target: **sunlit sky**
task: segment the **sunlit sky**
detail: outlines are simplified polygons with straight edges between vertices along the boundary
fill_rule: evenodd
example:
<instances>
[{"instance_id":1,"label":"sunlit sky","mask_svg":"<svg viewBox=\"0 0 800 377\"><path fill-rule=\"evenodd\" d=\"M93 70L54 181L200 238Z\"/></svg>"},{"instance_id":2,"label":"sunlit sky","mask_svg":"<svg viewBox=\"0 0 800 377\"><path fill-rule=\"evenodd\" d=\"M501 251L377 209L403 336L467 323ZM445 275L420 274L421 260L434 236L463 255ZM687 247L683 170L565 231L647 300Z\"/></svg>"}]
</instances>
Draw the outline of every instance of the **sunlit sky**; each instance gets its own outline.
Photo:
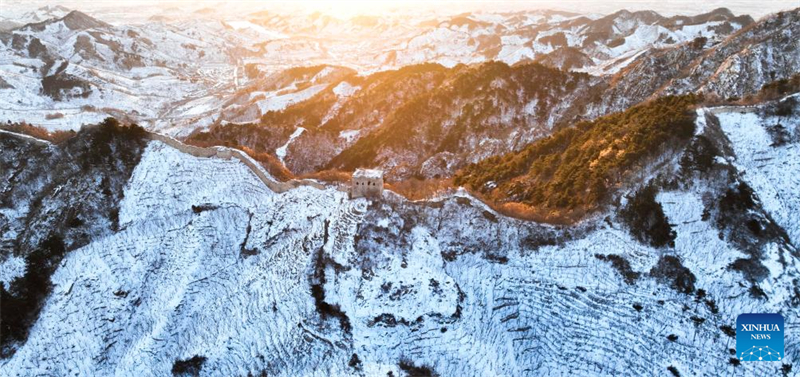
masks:
<instances>
[{"instance_id":1,"label":"sunlit sky","mask_svg":"<svg viewBox=\"0 0 800 377\"><path fill-rule=\"evenodd\" d=\"M59 4L74 9L90 11L94 9L128 7L141 7L142 11L166 6L193 9L212 7L225 13L263 10L286 11L321 11L339 17L349 17L361 14L377 15L395 12L403 13L414 12L457 13L471 11L512 11L534 9L555 9L583 13L608 14L620 9L637 10L650 9L666 15L703 13L719 7L727 7L737 14L749 14L756 18L774 12L800 7L800 0L734 0L730 1L714 0L688 0L670 1L646 0L642 1L628 0L605 1L593 0L517 0L495 1L480 0L466 1L436 0L412 0L408 1L390 0L280 0L177 0L169 1L147 0L68 0L60 1L24 0L0 0L0 16L4 9L23 7L28 8Z\"/></svg>"}]
</instances>

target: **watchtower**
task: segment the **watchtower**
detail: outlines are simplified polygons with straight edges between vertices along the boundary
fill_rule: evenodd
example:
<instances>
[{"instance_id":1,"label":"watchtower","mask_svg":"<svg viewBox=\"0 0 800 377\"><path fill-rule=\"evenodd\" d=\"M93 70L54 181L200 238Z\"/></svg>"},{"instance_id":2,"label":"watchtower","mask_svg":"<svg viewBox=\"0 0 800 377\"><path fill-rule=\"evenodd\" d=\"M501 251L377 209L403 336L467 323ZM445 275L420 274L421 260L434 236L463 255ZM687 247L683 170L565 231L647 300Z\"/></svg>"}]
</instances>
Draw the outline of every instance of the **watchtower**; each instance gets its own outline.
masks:
<instances>
[{"instance_id":1,"label":"watchtower","mask_svg":"<svg viewBox=\"0 0 800 377\"><path fill-rule=\"evenodd\" d=\"M381 197L383 189L383 171L372 169L357 169L352 176L350 192L350 198L367 197Z\"/></svg>"}]
</instances>

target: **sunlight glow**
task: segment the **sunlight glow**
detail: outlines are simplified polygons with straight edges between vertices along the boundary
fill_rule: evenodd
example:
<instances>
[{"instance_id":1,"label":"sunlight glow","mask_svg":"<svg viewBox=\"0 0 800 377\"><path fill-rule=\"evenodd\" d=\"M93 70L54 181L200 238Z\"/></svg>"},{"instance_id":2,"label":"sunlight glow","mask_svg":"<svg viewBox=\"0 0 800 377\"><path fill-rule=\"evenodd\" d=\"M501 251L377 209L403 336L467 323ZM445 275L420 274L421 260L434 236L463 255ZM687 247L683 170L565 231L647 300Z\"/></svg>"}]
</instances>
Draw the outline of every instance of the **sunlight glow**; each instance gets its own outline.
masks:
<instances>
[{"instance_id":1,"label":"sunlight glow","mask_svg":"<svg viewBox=\"0 0 800 377\"><path fill-rule=\"evenodd\" d=\"M769 13L790 9L798 5L797 0L767 0L759 2L739 0L726 1L722 0L711 0L700 2L692 0L661 1L655 0L620 0L610 1L588 0L503 0L499 1L479 0L464 1L442 0L307 0L289 1L267 0L175 0L169 1L147 0L66 0L62 1L40 0L23 1L19 0L0 0L0 14L4 8L25 7L32 9L49 5L61 5L75 9L119 9L126 8L130 11L142 12L173 7L190 10L206 8L213 9L221 16L226 14L257 11L300 12L306 13L321 12L340 18L347 18L360 15L416 14L422 13L449 14L480 11L499 12L545 9L582 13L609 14L621 9L627 9L633 11L650 9L667 16L678 14L695 14L709 11L721 7L727 7L736 14L748 14L757 18Z\"/></svg>"}]
</instances>

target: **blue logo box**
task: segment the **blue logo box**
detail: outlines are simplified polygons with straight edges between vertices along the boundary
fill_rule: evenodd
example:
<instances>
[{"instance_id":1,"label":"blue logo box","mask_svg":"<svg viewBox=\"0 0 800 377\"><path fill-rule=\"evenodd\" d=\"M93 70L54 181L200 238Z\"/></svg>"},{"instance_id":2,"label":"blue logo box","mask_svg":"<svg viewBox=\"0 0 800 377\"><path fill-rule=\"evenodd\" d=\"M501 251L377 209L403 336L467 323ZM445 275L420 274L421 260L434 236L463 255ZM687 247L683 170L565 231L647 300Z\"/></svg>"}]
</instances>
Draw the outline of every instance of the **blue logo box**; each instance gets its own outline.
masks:
<instances>
[{"instance_id":1,"label":"blue logo box","mask_svg":"<svg viewBox=\"0 0 800 377\"><path fill-rule=\"evenodd\" d=\"M742 314L737 317L736 334L736 346L737 356L741 362L752 361L779 361L783 360L784 354L784 318L779 314Z\"/></svg>"}]
</instances>

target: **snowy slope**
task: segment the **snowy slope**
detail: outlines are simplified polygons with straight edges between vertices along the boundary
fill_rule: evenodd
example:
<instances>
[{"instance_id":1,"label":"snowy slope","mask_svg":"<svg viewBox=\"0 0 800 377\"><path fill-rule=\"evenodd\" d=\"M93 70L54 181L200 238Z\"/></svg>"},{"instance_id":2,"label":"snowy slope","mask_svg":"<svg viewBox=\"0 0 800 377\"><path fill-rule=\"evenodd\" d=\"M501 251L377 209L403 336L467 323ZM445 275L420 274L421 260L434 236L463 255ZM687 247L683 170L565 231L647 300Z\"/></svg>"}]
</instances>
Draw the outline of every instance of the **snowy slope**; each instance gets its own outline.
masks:
<instances>
[{"instance_id":1,"label":"snowy slope","mask_svg":"<svg viewBox=\"0 0 800 377\"><path fill-rule=\"evenodd\" d=\"M21 374L36 374L36 370L60 374L116 374L163 375L169 371L178 351L185 353L198 352L210 345L227 355L240 354L211 368L223 375L242 375L259 365L260 359L251 351L262 348L263 356L273 358L296 347L304 348L303 331L296 323L310 315L313 306L302 276L306 262L299 247L306 235L307 218L324 207L309 208L308 212L280 210L293 202L273 195L240 163L212 159L199 161L156 142L152 142L135 172L120 211L121 232L73 253L52 280L56 286L53 297L61 299L48 305L27 346L3 367L7 372L16 369ZM58 365L25 362L27 352L40 353L39 346L45 346L57 353L63 352L45 345L50 333L70 333L76 324L83 321L81 335L63 337L61 350L70 349L71 356L54 358ZM239 251L247 237L248 223L256 230L250 237L252 243L262 243L277 233L283 235L270 250L254 258L243 259ZM115 298L100 313L83 304L98 294ZM179 328L187 334L198 332L204 334L190 341L196 349L186 348L189 338L171 336ZM199 214L194 214L190 206L208 204L219 207ZM298 360L298 368L313 365L315 357ZM113 342L120 347L108 347L109 334L124 333ZM204 177L220 177L230 184L226 187ZM134 308L141 308L143 316L126 316ZM266 222L280 221L280 228L270 228ZM317 201L302 189L294 193ZM164 206L165 197L176 198L169 206ZM234 307L242 310L235 318L231 312ZM57 312L70 313L66 321ZM215 196L229 198L224 201L214 200ZM203 293L214 293L201 300Z\"/></svg>"},{"instance_id":2,"label":"snowy slope","mask_svg":"<svg viewBox=\"0 0 800 377\"><path fill-rule=\"evenodd\" d=\"M721 127L729 139L736 157L734 164L742 172L743 178L758 194L765 208L787 231L794 245L800 244L800 189L800 137L800 118L796 114L800 111L796 95L779 101L779 103L791 103L792 112L796 115L785 116L769 114L766 106L739 111L735 108L717 112ZM773 128L781 125L786 139L784 143L776 142L777 131Z\"/></svg>"},{"instance_id":3,"label":"snowy slope","mask_svg":"<svg viewBox=\"0 0 800 377\"><path fill-rule=\"evenodd\" d=\"M149 144L126 187L119 214L120 230L69 253L53 276L54 289L28 339L10 359L0 361L0 370L7 375L168 375L176 361L205 356L200 376L258 375L301 376L404 374L409 365L427 368L442 376L483 375L546 376L550 375L617 376L665 375L670 365L685 375L717 375L721 373L774 374L779 365L752 363L734 367L726 356L735 343L719 327L734 324L735 315L745 312L782 312L787 319L795 316L793 276L797 276L796 253L784 253L786 265L778 261L779 246L768 246L763 262L771 271L760 284L768 299L752 298L741 274L726 267L743 253L719 237L719 231L703 215L703 199L711 188L700 183L690 188L666 190L657 197L678 234L674 249L654 249L633 240L621 224L598 215L568 229L504 218L461 191L427 202L409 202L387 191L381 200L348 200L345 192L302 187L279 194L271 192L238 160L192 157L154 140ZM695 295L681 294L647 273L663 255L675 255L697 278L696 283L716 305L703 304ZM640 276L630 284L609 264L594 255L611 253L623 256ZM800 338L786 336L787 363L800 356Z\"/></svg>"},{"instance_id":4,"label":"snowy slope","mask_svg":"<svg viewBox=\"0 0 800 377\"><path fill-rule=\"evenodd\" d=\"M108 116L127 117L151 129L158 129L178 123L182 125L210 123L224 96L237 88L237 59L230 46L242 45L245 34L239 34L220 21L206 20L189 20L167 24L154 22L141 25L110 25L75 10L62 17L23 26L0 38L0 76L6 84L0 90L0 119L33 123L53 129L79 129L81 125L95 123ZM47 77L56 77L58 72L83 86L67 85L58 91L53 91Z\"/></svg>"}]
</instances>

